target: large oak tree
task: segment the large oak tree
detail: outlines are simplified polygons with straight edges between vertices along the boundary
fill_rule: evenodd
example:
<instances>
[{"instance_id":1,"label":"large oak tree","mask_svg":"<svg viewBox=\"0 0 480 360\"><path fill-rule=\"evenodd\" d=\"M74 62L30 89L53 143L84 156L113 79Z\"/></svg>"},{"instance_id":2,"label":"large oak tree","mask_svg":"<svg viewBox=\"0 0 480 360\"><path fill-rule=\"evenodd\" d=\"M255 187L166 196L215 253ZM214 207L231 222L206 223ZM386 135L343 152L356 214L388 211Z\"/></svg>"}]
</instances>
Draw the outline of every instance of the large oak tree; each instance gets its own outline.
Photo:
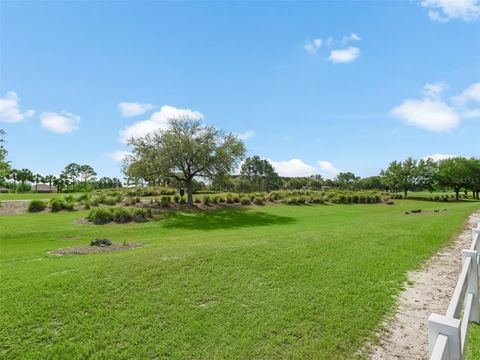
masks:
<instances>
[{"instance_id":1,"label":"large oak tree","mask_svg":"<svg viewBox=\"0 0 480 360\"><path fill-rule=\"evenodd\" d=\"M214 179L221 174L228 174L237 168L240 161L244 157L245 147L243 143L236 135L208 126L202 125L199 121L186 118L171 119L167 129L154 132L140 138L131 138L128 143L132 148L132 155L127 156L125 160L124 169L127 175L132 175L130 170L134 171L135 175L146 179L161 177L166 178L172 178L184 183L187 190L189 204L193 204L193 189L192 184L195 177Z\"/></svg>"}]
</instances>

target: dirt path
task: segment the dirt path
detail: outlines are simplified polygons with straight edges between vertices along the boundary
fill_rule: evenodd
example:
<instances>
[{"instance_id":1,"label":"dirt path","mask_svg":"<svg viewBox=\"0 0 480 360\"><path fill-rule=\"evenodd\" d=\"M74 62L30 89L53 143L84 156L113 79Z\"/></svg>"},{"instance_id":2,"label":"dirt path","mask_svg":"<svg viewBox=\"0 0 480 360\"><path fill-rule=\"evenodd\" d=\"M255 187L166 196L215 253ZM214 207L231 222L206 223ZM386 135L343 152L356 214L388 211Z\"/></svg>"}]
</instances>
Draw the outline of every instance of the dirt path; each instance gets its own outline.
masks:
<instances>
[{"instance_id":1,"label":"dirt path","mask_svg":"<svg viewBox=\"0 0 480 360\"><path fill-rule=\"evenodd\" d=\"M387 324L380 337L380 344L372 350L371 360L405 359L414 360L423 360L428 359L428 337L427 320L432 312L444 314L447 308L461 269L461 250L469 247L472 240L471 229L475 227L480 218L480 210L469 217L467 226L457 239L433 257L429 259L421 270L409 274L409 278L414 284L408 287L400 296L398 309L394 319Z\"/></svg>"}]
</instances>

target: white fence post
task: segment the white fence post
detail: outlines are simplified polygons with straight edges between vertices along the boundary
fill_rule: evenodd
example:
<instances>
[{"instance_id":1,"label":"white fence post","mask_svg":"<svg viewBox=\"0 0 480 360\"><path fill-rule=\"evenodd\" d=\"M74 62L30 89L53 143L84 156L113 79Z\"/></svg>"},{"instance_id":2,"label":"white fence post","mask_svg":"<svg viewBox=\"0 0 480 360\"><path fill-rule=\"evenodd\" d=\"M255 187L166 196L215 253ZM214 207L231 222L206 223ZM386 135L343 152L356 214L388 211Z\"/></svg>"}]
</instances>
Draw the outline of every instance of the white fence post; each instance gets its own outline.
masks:
<instances>
[{"instance_id":1,"label":"white fence post","mask_svg":"<svg viewBox=\"0 0 480 360\"><path fill-rule=\"evenodd\" d=\"M470 250L462 250L462 264L469 256L471 259L471 268L469 271L468 281L467 288L467 294L469 293L473 294L473 300L471 312L469 321L480 323L480 307L479 300L478 277L478 252Z\"/></svg>"},{"instance_id":2,"label":"white fence post","mask_svg":"<svg viewBox=\"0 0 480 360\"><path fill-rule=\"evenodd\" d=\"M458 319L448 317L436 314L431 314L428 320L429 340L429 344L430 358L432 355L439 335L443 335L448 337L447 348L447 352L448 356L446 358L450 360L462 360L461 333L461 321Z\"/></svg>"}]
</instances>

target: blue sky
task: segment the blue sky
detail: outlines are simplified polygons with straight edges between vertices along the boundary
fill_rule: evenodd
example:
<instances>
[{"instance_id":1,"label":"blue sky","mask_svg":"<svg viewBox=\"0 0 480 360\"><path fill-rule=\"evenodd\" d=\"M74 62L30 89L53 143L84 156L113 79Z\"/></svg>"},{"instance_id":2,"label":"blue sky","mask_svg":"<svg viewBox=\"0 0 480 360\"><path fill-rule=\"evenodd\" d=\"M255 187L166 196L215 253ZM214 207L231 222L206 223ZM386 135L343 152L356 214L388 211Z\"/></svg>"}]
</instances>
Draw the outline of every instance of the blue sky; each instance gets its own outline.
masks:
<instances>
[{"instance_id":1,"label":"blue sky","mask_svg":"<svg viewBox=\"0 0 480 360\"><path fill-rule=\"evenodd\" d=\"M7 130L9 157L15 168L29 167L36 172L58 174L69 161L93 165L100 176L121 176L119 158L128 149L121 137L163 127L167 117L183 113L245 137L249 155L257 155L270 159L282 175L306 175L319 172L330 178L338 171L351 171L362 176L375 175L392 160L411 156L419 158L434 154L480 156L480 3L476 0L459 0L453 4L445 0L423 0L398 2L193 2L1 2L0 127Z\"/></svg>"}]
</instances>

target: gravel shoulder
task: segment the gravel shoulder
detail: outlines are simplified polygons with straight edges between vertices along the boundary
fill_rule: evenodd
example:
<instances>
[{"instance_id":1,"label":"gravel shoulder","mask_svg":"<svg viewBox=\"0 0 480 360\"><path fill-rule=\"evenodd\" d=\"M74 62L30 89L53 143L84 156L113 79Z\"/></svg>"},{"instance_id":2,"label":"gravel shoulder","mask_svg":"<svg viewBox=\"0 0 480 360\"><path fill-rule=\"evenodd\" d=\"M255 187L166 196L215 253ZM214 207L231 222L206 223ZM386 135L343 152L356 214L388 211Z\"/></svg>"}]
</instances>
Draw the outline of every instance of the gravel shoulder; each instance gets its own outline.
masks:
<instances>
[{"instance_id":1,"label":"gravel shoulder","mask_svg":"<svg viewBox=\"0 0 480 360\"><path fill-rule=\"evenodd\" d=\"M400 359L421 360L428 359L428 335L427 320L431 313L445 313L461 270L461 251L470 246L472 240L471 229L475 227L480 218L480 210L470 215L464 230L455 240L426 262L421 270L409 273L409 281L412 285L407 287L404 292L400 295L397 312L394 318L385 325L384 329L379 336L380 342L371 352L370 360L388 360Z\"/></svg>"}]
</instances>

